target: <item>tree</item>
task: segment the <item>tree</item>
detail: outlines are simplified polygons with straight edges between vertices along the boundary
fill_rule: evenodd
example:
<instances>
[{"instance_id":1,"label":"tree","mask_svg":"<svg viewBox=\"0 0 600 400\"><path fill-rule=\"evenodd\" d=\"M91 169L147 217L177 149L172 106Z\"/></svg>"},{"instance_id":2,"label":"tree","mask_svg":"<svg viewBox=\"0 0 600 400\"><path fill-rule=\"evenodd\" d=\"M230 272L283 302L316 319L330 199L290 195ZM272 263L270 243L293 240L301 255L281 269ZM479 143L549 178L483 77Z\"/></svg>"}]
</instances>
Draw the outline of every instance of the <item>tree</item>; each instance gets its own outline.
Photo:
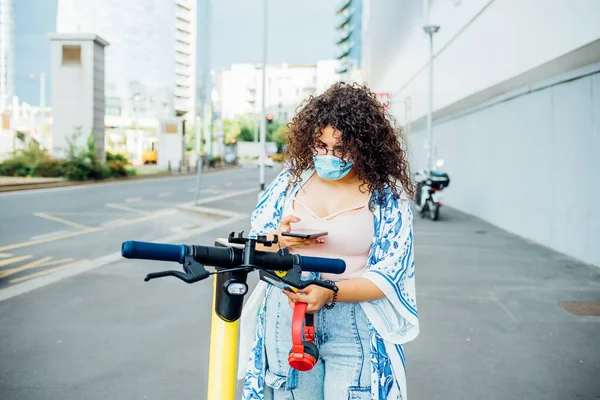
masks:
<instances>
[{"instance_id":1,"label":"tree","mask_svg":"<svg viewBox=\"0 0 600 400\"><path fill-rule=\"evenodd\" d=\"M247 126L242 126L240 130L240 132L237 136L237 140L239 141L252 142L254 139L254 135L252 130Z\"/></svg>"},{"instance_id":2,"label":"tree","mask_svg":"<svg viewBox=\"0 0 600 400\"><path fill-rule=\"evenodd\" d=\"M287 125L285 124L278 124L276 129L272 132L271 137L271 141L275 142L277 145L278 152L281 152L287 136L289 129Z\"/></svg>"}]
</instances>

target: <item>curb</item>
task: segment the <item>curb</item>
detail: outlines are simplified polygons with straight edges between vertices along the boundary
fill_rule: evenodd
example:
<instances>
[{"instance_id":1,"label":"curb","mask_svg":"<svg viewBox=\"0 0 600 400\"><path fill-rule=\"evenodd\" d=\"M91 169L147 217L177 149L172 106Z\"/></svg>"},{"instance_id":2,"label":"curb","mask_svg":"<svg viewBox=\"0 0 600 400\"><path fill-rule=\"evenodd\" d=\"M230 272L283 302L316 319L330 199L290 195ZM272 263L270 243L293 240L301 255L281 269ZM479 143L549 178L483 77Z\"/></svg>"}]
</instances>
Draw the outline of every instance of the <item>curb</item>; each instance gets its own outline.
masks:
<instances>
[{"instance_id":1,"label":"curb","mask_svg":"<svg viewBox=\"0 0 600 400\"><path fill-rule=\"evenodd\" d=\"M117 178L110 178L102 180L88 181L68 181L29 183L18 183L14 184L0 185L0 193L48 188L53 188L73 186L93 185L98 184L120 182L141 180L174 177L196 176L198 172L192 172L170 173L162 173L143 175L137 175L129 177ZM209 169L203 169L202 175L223 171L233 170L242 168L241 164L233 167L224 167Z\"/></svg>"}]
</instances>

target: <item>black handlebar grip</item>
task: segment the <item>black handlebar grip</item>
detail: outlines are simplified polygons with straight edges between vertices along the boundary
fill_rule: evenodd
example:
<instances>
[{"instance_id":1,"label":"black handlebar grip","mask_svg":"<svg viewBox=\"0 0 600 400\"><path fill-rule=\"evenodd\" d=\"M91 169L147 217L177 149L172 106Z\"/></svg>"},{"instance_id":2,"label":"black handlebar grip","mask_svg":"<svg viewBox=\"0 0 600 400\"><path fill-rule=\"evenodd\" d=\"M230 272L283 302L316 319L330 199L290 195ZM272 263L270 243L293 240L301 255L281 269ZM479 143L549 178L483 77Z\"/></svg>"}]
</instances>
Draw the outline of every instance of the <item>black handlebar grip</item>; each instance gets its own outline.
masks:
<instances>
[{"instance_id":1,"label":"black handlebar grip","mask_svg":"<svg viewBox=\"0 0 600 400\"><path fill-rule=\"evenodd\" d=\"M300 266L303 271L320 272L325 273L338 274L345 273L346 265L344 260L339 259L316 257L304 256L300 256Z\"/></svg>"},{"instance_id":2,"label":"black handlebar grip","mask_svg":"<svg viewBox=\"0 0 600 400\"><path fill-rule=\"evenodd\" d=\"M286 255L275 252L258 252L258 250L255 254L254 264L264 269L269 270L289 270L293 268L294 262L294 256L290 254L286 254Z\"/></svg>"},{"instance_id":3,"label":"black handlebar grip","mask_svg":"<svg viewBox=\"0 0 600 400\"><path fill-rule=\"evenodd\" d=\"M187 250L187 245L180 245L159 243L132 241L126 241L122 243L122 255L124 258L137 259L142 259L162 261L167 261L183 263Z\"/></svg>"},{"instance_id":4,"label":"black handlebar grip","mask_svg":"<svg viewBox=\"0 0 600 400\"><path fill-rule=\"evenodd\" d=\"M243 258L241 250L228 247L205 246L197 245L193 245L193 256L194 260L205 265L223 268L233 268L242 264Z\"/></svg>"}]
</instances>

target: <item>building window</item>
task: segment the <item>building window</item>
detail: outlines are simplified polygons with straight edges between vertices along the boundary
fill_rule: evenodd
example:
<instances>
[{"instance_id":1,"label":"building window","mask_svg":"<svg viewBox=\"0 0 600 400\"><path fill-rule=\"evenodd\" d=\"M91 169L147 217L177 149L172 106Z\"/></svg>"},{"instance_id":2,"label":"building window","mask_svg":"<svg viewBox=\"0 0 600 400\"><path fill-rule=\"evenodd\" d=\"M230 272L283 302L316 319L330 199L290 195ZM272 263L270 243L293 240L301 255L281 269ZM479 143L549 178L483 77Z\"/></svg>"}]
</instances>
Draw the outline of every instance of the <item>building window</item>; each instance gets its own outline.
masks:
<instances>
[{"instance_id":1,"label":"building window","mask_svg":"<svg viewBox=\"0 0 600 400\"><path fill-rule=\"evenodd\" d=\"M81 45L62 45L62 63L70 65L81 65Z\"/></svg>"}]
</instances>

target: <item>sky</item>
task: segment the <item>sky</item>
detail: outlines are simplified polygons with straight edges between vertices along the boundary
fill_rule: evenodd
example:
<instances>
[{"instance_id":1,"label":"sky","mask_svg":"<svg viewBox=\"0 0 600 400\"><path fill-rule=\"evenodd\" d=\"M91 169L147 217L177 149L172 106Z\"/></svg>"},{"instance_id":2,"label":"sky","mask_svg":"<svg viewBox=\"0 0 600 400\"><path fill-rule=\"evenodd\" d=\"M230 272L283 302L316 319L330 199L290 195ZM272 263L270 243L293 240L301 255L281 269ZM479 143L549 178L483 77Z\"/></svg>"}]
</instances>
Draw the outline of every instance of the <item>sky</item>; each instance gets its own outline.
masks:
<instances>
[{"instance_id":1,"label":"sky","mask_svg":"<svg viewBox=\"0 0 600 400\"><path fill-rule=\"evenodd\" d=\"M268 0L268 63L310 64L322 59L331 59L335 57L335 0ZM39 81L29 78L30 74L47 73L46 92L46 105L51 105L50 44L47 34L56 30L57 0L15 0L15 64L16 94L20 100L35 105L39 104ZM217 71L234 63L261 63L263 55L263 0L211 0L211 48L210 57L211 67ZM201 66L204 58L203 26L199 26L198 61ZM207 0L198 0L199 14L198 22L204 21L204 5ZM173 1L171 0L147 0L151 1Z\"/></svg>"}]
</instances>

